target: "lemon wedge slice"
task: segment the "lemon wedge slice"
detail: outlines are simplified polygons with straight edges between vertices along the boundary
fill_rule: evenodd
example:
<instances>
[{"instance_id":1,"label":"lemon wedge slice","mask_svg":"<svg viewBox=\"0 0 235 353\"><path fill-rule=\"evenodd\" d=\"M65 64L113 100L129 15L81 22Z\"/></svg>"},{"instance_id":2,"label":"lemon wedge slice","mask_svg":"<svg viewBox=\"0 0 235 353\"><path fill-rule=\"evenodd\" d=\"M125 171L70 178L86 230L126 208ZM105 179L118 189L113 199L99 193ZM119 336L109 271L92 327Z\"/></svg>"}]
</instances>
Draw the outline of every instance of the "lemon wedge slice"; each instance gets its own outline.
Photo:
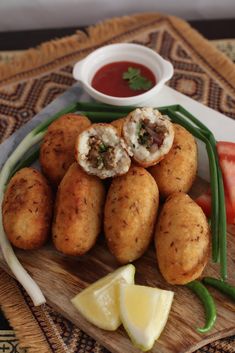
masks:
<instances>
[{"instance_id":1,"label":"lemon wedge slice","mask_svg":"<svg viewBox=\"0 0 235 353\"><path fill-rule=\"evenodd\" d=\"M78 311L90 322L100 328L112 331L117 329L121 323L119 311L119 283L134 283L135 268L132 264L118 268L118 269L97 281L75 296L71 301Z\"/></svg>"},{"instance_id":2,"label":"lemon wedge slice","mask_svg":"<svg viewBox=\"0 0 235 353\"><path fill-rule=\"evenodd\" d=\"M149 287L131 284L125 284L121 283L119 286L120 294L120 310L121 320L133 344L144 351L151 349L155 341L160 335L167 321L172 303L174 292Z\"/></svg>"}]
</instances>

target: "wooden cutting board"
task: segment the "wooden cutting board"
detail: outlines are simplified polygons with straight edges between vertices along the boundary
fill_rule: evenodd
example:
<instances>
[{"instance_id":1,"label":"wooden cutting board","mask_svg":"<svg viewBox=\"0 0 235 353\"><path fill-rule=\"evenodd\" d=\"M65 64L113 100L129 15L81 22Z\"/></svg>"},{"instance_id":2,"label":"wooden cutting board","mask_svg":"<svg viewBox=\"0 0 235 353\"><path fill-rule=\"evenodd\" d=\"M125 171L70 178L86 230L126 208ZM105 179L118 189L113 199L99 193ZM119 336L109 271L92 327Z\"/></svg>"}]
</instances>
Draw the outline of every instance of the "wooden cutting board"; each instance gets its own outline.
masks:
<instances>
[{"instance_id":1,"label":"wooden cutting board","mask_svg":"<svg viewBox=\"0 0 235 353\"><path fill-rule=\"evenodd\" d=\"M22 263L42 289L50 305L56 310L98 341L113 353L135 353L140 352L131 343L122 326L115 332L110 332L99 329L86 321L74 308L70 302L71 298L91 283L117 268L118 264L108 250L102 235L95 247L87 254L79 258L65 256L56 251L51 244L36 251L16 251L18 257ZM169 319L163 332L151 351L153 353L187 353L192 352L208 343L220 338L235 334L235 304L215 290L211 289L217 304L218 318L214 328L209 334L201 335L196 332L195 327L204 325L204 311L200 302L189 289L183 286L172 286L167 284L158 271L153 243L147 253L140 259L134 263L136 267L136 283L174 291L175 295ZM229 281L235 285L235 236L228 232L228 255ZM205 275L218 276L218 266L210 263L205 270ZM200 191L203 187L203 182L199 181L194 185L194 193ZM7 270L4 261L0 258L0 266Z\"/></svg>"}]
</instances>

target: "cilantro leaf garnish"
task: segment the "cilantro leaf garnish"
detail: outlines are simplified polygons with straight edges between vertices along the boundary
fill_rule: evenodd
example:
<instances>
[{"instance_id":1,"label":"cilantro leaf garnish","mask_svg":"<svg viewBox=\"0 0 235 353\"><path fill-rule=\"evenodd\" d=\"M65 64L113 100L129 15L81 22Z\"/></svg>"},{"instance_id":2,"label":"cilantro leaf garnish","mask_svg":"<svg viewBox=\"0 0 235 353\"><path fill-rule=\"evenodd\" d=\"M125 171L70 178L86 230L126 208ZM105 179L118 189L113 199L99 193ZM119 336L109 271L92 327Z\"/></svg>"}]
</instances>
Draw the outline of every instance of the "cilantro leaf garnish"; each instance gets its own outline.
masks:
<instances>
[{"instance_id":1,"label":"cilantro leaf garnish","mask_svg":"<svg viewBox=\"0 0 235 353\"><path fill-rule=\"evenodd\" d=\"M146 90L150 89L153 85L153 83L145 77L143 76L141 76L141 72L140 69L130 67L129 66L127 71L123 73L122 77L124 80L128 80L129 87L133 90Z\"/></svg>"},{"instance_id":2,"label":"cilantro leaf garnish","mask_svg":"<svg viewBox=\"0 0 235 353\"><path fill-rule=\"evenodd\" d=\"M140 69L130 67L129 66L127 71L123 73L123 79L125 79L129 80L134 79L138 76L140 75Z\"/></svg>"}]
</instances>

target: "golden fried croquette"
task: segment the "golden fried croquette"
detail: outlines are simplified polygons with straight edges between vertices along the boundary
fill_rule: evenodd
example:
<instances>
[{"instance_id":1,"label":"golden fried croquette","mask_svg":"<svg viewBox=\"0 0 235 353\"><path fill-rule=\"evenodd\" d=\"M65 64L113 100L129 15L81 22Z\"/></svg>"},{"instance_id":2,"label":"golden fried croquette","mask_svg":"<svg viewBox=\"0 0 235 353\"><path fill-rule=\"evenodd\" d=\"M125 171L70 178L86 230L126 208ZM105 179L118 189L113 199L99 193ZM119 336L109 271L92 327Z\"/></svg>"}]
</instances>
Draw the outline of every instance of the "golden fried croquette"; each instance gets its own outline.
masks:
<instances>
[{"instance_id":1,"label":"golden fried croquette","mask_svg":"<svg viewBox=\"0 0 235 353\"><path fill-rule=\"evenodd\" d=\"M111 125L112 125L117 129L118 133L119 136L122 137L123 127L124 123L126 119L126 117L122 117L124 118L120 118L116 120L113 120L111 123Z\"/></svg>"},{"instance_id":2,"label":"golden fried croquette","mask_svg":"<svg viewBox=\"0 0 235 353\"><path fill-rule=\"evenodd\" d=\"M136 166L132 166L126 175L114 178L109 189L105 206L104 223L105 234L108 246L110 250L119 262L123 264L133 261L141 256L147 249L151 240L158 210L159 198L158 188L152 176L144 168Z\"/></svg>"},{"instance_id":3,"label":"golden fried croquette","mask_svg":"<svg viewBox=\"0 0 235 353\"><path fill-rule=\"evenodd\" d=\"M172 146L174 138L174 131L172 123L167 116L163 116L158 110L148 107L143 108L138 108L128 114L123 125L123 136L126 143L133 156L133 159L141 166L146 168L156 164L165 157L165 156L170 150Z\"/></svg>"},{"instance_id":4,"label":"golden fried croquette","mask_svg":"<svg viewBox=\"0 0 235 353\"><path fill-rule=\"evenodd\" d=\"M56 199L55 213L52 230L53 241L56 248L63 253L69 255L81 255L86 253L94 244L101 229L105 192L104 187L100 179L94 176L89 175L84 172L79 165L75 161L69 168L61 182L58 189Z\"/></svg>"},{"instance_id":5,"label":"golden fried croquette","mask_svg":"<svg viewBox=\"0 0 235 353\"><path fill-rule=\"evenodd\" d=\"M188 192L192 185L196 176L197 168L197 145L195 140L192 134L188 132L185 128L177 124L173 124L174 128L175 134L173 145L169 152L160 163L148 169L156 181L158 185L160 194L164 198L175 192Z\"/></svg>"},{"instance_id":6,"label":"golden fried croquette","mask_svg":"<svg viewBox=\"0 0 235 353\"><path fill-rule=\"evenodd\" d=\"M11 243L15 246L22 249L36 249L43 245L47 239L49 233L52 213L52 195L49 184L41 173L35 169L31 168L23 168L13 176L8 185L5 193L2 207L3 223L5 231Z\"/></svg>"},{"instance_id":7,"label":"golden fried croquette","mask_svg":"<svg viewBox=\"0 0 235 353\"><path fill-rule=\"evenodd\" d=\"M160 214L156 229L155 238L156 252L159 268L163 276L168 283L182 285L194 280L200 276L208 261L209 253L210 233L207 220L202 210L187 194L178 192L171 195L166 201Z\"/></svg>"},{"instance_id":8,"label":"golden fried croquette","mask_svg":"<svg viewBox=\"0 0 235 353\"><path fill-rule=\"evenodd\" d=\"M91 125L90 121L87 117L76 114L67 114L62 116L57 120L56 120L50 125L46 134L43 140L40 151L40 161L41 167L43 172L53 185L57 185L59 184L69 167L75 160L74 153L75 142L79 134L84 130Z\"/></svg>"}]
</instances>

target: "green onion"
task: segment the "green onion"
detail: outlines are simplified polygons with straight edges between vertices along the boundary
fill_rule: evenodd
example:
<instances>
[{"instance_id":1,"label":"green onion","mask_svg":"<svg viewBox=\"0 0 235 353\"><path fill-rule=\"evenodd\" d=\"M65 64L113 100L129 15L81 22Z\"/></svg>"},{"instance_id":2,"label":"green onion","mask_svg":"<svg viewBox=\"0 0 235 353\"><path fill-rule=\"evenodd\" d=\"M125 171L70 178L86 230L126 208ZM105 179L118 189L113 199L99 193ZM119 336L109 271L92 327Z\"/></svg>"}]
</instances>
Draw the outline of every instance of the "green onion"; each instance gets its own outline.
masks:
<instances>
[{"instance_id":1,"label":"green onion","mask_svg":"<svg viewBox=\"0 0 235 353\"><path fill-rule=\"evenodd\" d=\"M77 110L80 111L80 110L86 112L86 111L101 112L99 113L108 112L118 112L123 114L127 114L135 109L137 107L131 106L115 106L102 103L90 102L78 102L76 105Z\"/></svg>"},{"instance_id":2,"label":"green onion","mask_svg":"<svg viewBox=\"0 0 235 353\"><path fill-rule=\"evenodd\" d=\"M219 227L219 234L220 264L220 274L222 279L225 280L227 279L227 235L226 231L227 227L226 216L226 209L224 199L224 188L222 174L220 168L219 171L219 203L220 208Z\"/></svg>"},{"instance_id":3,"label":"green onion","mask_svg":"<svg viewBox=\"0 0 235 353\"><path fill-rule=\"evenodd\" d=\"M16 278L25 289L28 294L32 300L35 306L41 305L46 301L40 289L33 279L29 275L23 267L18 260L8 239L6 235L3 226L2 213L1 211L0 224L0 242L3 255L6 262L9 267ZM0 175L0 206L2 206L4 195L4 191L10 175L16 164L32 146L41 141L45 133L46 132L41 132L35 135L35 130L32 130L21 142L12 154L8 159L2 169Z\"/></svg>"},{"instance_id":4,"label":"green onion","mask_svg":"<svg viewBox=\"0 0 235 353\"><path fill-rule=\"evenodd\" d=\"M125 115L139 107L131 106L115 106L102 103L92 102L78 102L76 105L77 111L81 111L85 112L89 111L90 112L101 112L99 113L106 112L115 112L120 113L123 115ZM179 109L180 105L173 105L169 106L166 106L154 108L158 110L163 114L166 113L169 108L171 108L171 110L176 111Z\"/></svg>"},{"instance_id":5,"label":"green onion","mask_svg":"<svg viewBox=\"0 0 235 353\"><path fill-rule=\"evenodd\" d=\"M125 113L117 112L105 112L87 111L79 111L79 113L86 115L93 123L102 122L110 123L111 122L114 120L124 117L126 115Z\"/></svg>"},{"instance_id":6,"label":"green onion","mask_svg":"<svg viewBox=\"0 0 235 353\"><path fill-rule=\"evenodd\" d=\"M205 125L199 120L195 117L189 112L186 109L179 105L177 110L191 121L192 122L199 128L203 131L204 134L212 135L212 132L208 129L206 125Z\"/></svg>"},{"instance_id":7,"label":"green onion","mask_svg":"<svg viewBox=\"0 0 235 353\"><path fill-rule=\"evenodd\" d=\"M213 135L210 138L214 151L217 166L218 176L218 180L219 202L219 223L218 228L219 234L220 264L220 274L222 279L225 280L227 279L227 229L226 214L226 210L224 188L223 178L220 166L217 152L216 147L216 142Z\"/></svg>"}]
</instances>

